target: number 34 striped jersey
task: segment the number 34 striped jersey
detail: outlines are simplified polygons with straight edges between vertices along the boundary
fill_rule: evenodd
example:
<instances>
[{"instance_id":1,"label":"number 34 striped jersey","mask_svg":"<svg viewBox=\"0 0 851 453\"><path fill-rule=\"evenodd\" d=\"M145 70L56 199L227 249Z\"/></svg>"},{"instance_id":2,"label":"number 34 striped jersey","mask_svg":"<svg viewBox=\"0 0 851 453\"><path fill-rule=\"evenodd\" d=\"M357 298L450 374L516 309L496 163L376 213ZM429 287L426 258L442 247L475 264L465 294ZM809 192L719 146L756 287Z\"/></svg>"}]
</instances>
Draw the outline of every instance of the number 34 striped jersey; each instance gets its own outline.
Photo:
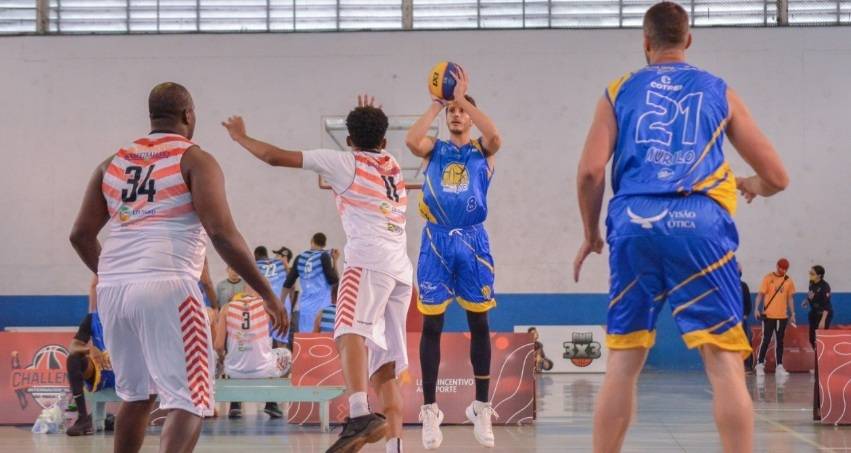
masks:
<instances>
[{"instance_id":1,"label":"number 34 striped jersey","mask_svg":"<svg viewBox=\"0 0 851 453\"><path fill-rule=\"evenodd\" d=\"M110 163L103 177L102 192L108 206L110 218L107 225L109 236L104 243L99 263L99 282L185 278L199 280L203 266L207 237L193 207L191 194L181 173L181 160L185 152L195 145L187 139L176 134L152 133L119 150Z\"/></svg>"}]
</instances>

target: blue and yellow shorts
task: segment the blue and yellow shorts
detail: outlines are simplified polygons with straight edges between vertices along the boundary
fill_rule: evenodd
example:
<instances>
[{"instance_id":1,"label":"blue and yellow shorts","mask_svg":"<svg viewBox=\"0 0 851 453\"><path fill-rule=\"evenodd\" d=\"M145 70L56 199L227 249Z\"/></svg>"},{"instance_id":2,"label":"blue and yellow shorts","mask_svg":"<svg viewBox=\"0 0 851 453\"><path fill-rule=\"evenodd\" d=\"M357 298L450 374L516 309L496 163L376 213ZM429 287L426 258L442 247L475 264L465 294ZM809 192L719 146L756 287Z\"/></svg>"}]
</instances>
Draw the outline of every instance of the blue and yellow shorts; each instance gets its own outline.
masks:
<instances>
[{"instance_id":1,"label":"blue and yellow shorts","mask_svg":"<svg viewBox=\"0 0 851 453\"><path fill-rule=\"evenodd\" d=\"M676 323L687 346L693 348L710 343L722 349L750 354L751 349L742 327L743 308L738 270L734 253L738 246L737 230L728 212L714 201L702 194L678 197L624 197L611 200L607 222L611 279L607 332L607 346L613 349L650 348L654 345L656 320L665 302L669 303Z\"/></svg>"},{"instance_id":2,"label":"blue and yellow shorts","mask_svg":"<svg viewBox=\"0 0 851 453\"><path fill-rule=\"evenodd\" d=\"M494 270L487 232L481 224L460 228L451 228L427 222L423 230L417 275L419 293L418 308L424 315L436 315L444 313L449 303L455 300L467 311L480 313L485 312L496 306L494 295Z\"/></svg>"},{"instance_id":3,"label":"blue and yellow shorts","mask_svg":"<svg viewBox=\"0 0 851 453\"><path fill-rule=\"evenodd\" d=\"M93 373L91 377L84 381L86 389L90 392L96 392L105 389L110 389L115 388L115 378L114 373L111 369L109 370L103 369L99 366L89 356L88 361L89 361L88 366L93 368Z\"/></svg>"}]
</instances>

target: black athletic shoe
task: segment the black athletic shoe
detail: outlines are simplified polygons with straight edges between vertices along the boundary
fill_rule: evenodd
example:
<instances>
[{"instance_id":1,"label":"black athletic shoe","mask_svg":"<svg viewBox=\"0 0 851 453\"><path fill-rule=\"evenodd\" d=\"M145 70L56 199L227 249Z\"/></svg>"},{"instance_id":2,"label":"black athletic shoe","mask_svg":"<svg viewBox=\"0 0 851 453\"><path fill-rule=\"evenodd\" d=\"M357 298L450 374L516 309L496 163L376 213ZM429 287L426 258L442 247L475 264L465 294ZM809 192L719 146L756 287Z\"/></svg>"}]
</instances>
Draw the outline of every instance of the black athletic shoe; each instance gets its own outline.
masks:
<instances>
[{"instance_id":1,"label":"black athletic shoe","mask_svg":"<svg viewBox=\"0 0 851 453\"><path fill-rule=\"evenodd\" d=\"M77 436L92 435L94 431L91 415L88 415L84 417L79 417L73 425L66 430L66 434L69 436Z\"/></svg>"},{"instance_id":2,"label":"black athletic shoe","mask_svg":"<svg viewBox=\"0 0 851 453\"><path fill-rule=\"evenodd\" d=\"M387 427L385 418L382 414L373 413L354 418L347 418L339 438L325 453L357 453L365 444L376 442L384 438L385 432Z\"/></svg>"},{"instance_id":3,"label":"black athletic shoe","mask_svg":"<svg viewBox=\"0 0 851 453\"><path fill-rule=\"evenodd\" d=\"M267 402L264 408L264 412L274 419L281 418L283 417L283 413L276 402Z\"/></svg>"},{"instance_id":4,"label":"black athletic shoe","mask_svg":"<svg viewBox=\"0 0 851 453\"><path fill-rule=\"evenodd\" d=\"M238 419L242 417L242 410L241 403L236 402L232 402L230 406L230 409L228 414L228 418L231 419Z\"/></svg>"}]
</instances>

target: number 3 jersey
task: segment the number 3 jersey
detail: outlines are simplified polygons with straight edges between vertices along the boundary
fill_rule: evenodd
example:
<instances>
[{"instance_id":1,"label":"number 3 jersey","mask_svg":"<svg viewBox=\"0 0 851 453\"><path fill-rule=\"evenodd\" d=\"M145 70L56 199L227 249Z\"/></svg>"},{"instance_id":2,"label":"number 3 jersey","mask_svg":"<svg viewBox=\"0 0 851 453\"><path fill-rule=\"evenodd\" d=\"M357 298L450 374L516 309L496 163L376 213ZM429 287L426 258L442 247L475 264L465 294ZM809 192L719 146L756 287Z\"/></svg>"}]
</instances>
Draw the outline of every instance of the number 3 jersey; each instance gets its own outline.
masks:
<instances>
[{"instance_id":1,"label":"number 3 jersey","mask_svg":"<svg viewBox=\"0 0 851 453\"><path fill-rule=\"evenodd\" d=\"M264 307L263 300L258 297L244 294L237 294L227 305L222 315L226 317L227 351L224 363L225 373L232 378L266 378L280 376L276 358L273 352L269 326L270 321Z\"/></svg>"},{"instance_id":2,"label":"number 3 jersey","mask_svg":"<svg viewBox=\"0 0 851 453\"><path fill-rule=\"evenodd\" d=\"M110 163L104 175L101 188L109 210L108 237L104 243L99 262L99 282L186 278L198 281L203 267L207 237L193 207L191 194L181 173L181 160L186 150L195 145L187 139L176 134L152 133L119 150Z\"/></svg>"},{"instance_id":3,"label":"number 3 jersey","mask_svg":"<svg viewBox=\"0 0 851 453\"><path fill-rule=\"evenodd\" d=\"M329 183L335 195L337 207L347 239L345 250L346 267L359 267L388 274L402 282L410 284L413 280L411 263L407 253L406 228L407 194L400 166L394 157L385 151L376 152L366 151L339 151L321 149L303 152L303 168L317 173Z\"/></svg>"},{"instance_id":4,"label":"number 3 jersey","mask_svg":"<svg viewBox=\"0 0 851 453\"><path fill-rule=\"evenodd\" d=\"M613 158L612 181L615 203L620 198L635 195L647 196L705 194L720 204L732 215L736 211L736 191L735 178L724 156L722 148L725 131L730 114L727 98L727 85L723 80L707 72L685 63L669 63L648 66L634 73L628 74L611 83L604 94L613 106L618 126L618 136Z\"/></svg>"}]
</instances>

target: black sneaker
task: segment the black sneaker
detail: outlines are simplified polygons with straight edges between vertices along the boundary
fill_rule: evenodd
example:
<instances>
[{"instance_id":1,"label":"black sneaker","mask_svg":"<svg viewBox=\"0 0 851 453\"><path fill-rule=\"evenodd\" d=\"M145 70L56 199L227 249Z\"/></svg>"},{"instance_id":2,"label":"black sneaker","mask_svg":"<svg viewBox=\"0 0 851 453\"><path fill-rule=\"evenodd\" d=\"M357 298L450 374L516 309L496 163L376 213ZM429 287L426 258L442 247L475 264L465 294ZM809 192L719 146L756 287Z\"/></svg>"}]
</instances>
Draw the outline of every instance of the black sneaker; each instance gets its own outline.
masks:
<instances>
[{"instance_id":1,"label":"black sneaker","mask_svg":"<svg viewBox=\"0 0 851 453\"><path fill-rule=\"evenodd\" d=\"M232 402L230 406L230 409L228 414L228 418L233 419L238 419L242 417L241 403L236 402Z\"/></svg>"},{"instance_id":2,"label":"black sneaker","mask_svg":"<svg viewBox=\"0 0 851 453\"><path fill-rule=\"evenodd\" d=\"M281 410L276 402L267 402L264 408L264 412L269 415L273 419L282 418L283 414Z\"/></svg>"},{"instance_id":3,"label":"black sneaker","mask_svg":"<svg viewBox=\"0 0 851 453\"><path fill-rule=\"evenodd\" d=\"M354 418L347 418L339 438L325 453L357 453L365 444L376 442L384 438L387 426L385 418L382 414L373 413Z\"/></svg>"},{"instance_id":4,"label":"black sneaker","mask_svg":"<svg viewBox=\"0 0 851 453\"><path fill-rule=\"evenodd\" d=\"M73 425L66 430L66 434L69 436L77 436L92 435L94 432L91 415L88 415L84 417L79 417Z\"/></svg>"}]
</instances>

